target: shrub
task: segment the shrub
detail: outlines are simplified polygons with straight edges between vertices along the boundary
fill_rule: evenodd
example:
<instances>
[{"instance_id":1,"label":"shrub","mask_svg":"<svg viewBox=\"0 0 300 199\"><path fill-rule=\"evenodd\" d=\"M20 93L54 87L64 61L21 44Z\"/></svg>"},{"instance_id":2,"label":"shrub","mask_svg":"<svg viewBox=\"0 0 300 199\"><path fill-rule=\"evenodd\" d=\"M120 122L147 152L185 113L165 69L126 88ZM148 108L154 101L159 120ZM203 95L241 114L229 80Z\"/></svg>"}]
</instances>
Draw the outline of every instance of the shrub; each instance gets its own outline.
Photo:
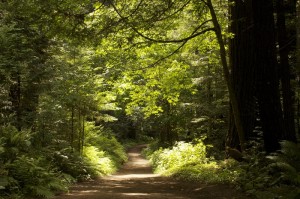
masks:
<instances>
[{"instance_id":1,"label":"shrub","mask_svg":"<svg viewBox=\"0 0 300 199\"><path fill-rule=\"evenodd\" d=\"M1 137L2 149L0 149L2 151L1 156L1 160L5 162L15 160L19 154L26 153L30 150L31 144L31 140L32 136L30 132L28 131L18 131L15 127L8 125L9 126L4 126L0 127L0 133Z\"/></svg>"},{"instance_id":2,"label":"shrub","mask_svg":"<svg viewBox=\"0 0 300 199\"><path fill-rule=\"evenodd\" d=\"M0 126L0 198L3 196L7 197L18 198L30 197L39 198L47 198L52 196L58 192L66 191L69 185L76 180L85 180L114 172L121 163L126 161L127 157L123 147L109 132L100 127L96 127L90 122L86 132L86 141L82 153L77 152L76 150L66 145L50 145L47 147L34 149L31 144L32 138L32 133L25 131L19 131L15 128L11 126Z\"/></svg>"},{"instance_id":3,"label":"shrub","mask_svg":"<svg viewBox=\"0 0 300 199\"><path fill-rule=\"evenodd\" d=\"M273 161L269 166L273 171L271 171L272 173L276 172L277 173L276 178L277 176L277 180L273 184L280 183L289 184L300 185L300 144L298 144L291 142L287 141L283 141L282 143L281 141L281 149L279 152L269 156L267 157Z\"/></svg>"},{"instance_id":4,"label":"shrub","mask_svg":"<svg viewBox=\"0 0 300 199\"><path fill-rule=\"evenodd\" d=\"M94 176L94 173L93 168L91 168L85 160L78 152L74 151L73 150L73 149L69 147L59 151L55 151L53 154L52 159L53 164L55 164L55 166L59 168L59 170L70 175L75 179L79 181L87 180Z\"/></svg>"},{"instance_id":5,"label":"shrub","mask_svg":"<svg viewBox=\"0 0 300 199\"><path fill-rule=\"evenodd\" d=\"M117 169L112 159L108 156L106 154L104 151L100 151L97 147L93 146L85 146L83 152L83 156L85 157L88 164L92 169L93 171L93 176L100 176L113 173Z\"/></svg>"},{"instance_id":6,"label":"shrub","mask_svg":"<svg viewBox=\"0 0 300 199\"><path fill-rule=\"evenodd\" d=\"M101 126L94 126L93 123L87 123L86 126L86 139L85 144L88 148L88 146L93 146L99 149L98 150L98 151L102 151L112 160L116 167L120 166L120 165L126 161L127 161L127 156L124 148L117 140L109 130Z\"/></svg>"},{"instance_id":7,"label":"shrub","mask_svg":"<svg viewBox=\"0 0 300 199\"><path fill-rule=\"evenodd\" d=\"M162 175L171 176L185 180L192 180L206 182L230 182L234 181L237 177L239 172L230 169L231 163L227 161L219 162L215 161L211 158L206 158L206 145L200 140L196 140L196 143L177 142L173 147L165 149L161 148L155 151L149 156L152 163L155 169L155 172L162 174Z\"/></svg>"},{"instance_id":8,"label":"shrub","mask_svg":"<svg viewBox=\"0 0 300 199\"><path fill-rule=\"evenodd\" d=\"M44 154L43 151L34 151L31 146L32 133L25 131L19 131L15 128L11 126L2 126L0 129L1 136L0 143L0 195L8 195L13 198L24 197L22 196L45 197L49 197L54 195L58 191L65 191L70 183L71 178L67 175L57 170L57 169L51 162L47 160L48 154Z\"/></svg>"},{"instance_id":9,"label":"shrub","mask_svg":"<svg viewBox=\"0 0 300 199\"><path fill-rule=\"evenodd\" d=\"M196 163L205 163L209 160L206 157L206 153L205 148L206 148L202 141L199 141L198 143L194 145L190 143L181 142L177 142L172 148L168 149L163 149L161 148L153 153L151 157L151 161L156 169L156 172L161 173L167 173L172 170L176 168L179 168L185 165L188 165Z\"/></svg>"},{"instance_id":10,"label":"shrub","mask_svg":"<svg viewBox=\"0 0 300 199\"><path fill-rule=\"evenodd\" d=\"M9 175L13 177L17 182L19 189L21 189L23 194L38 197L49 197L53 196L55 192L60 191L66 191L70 182L71 178L67 175L59 172L54 168L51 167L47 161L46 163L43 157L34 158L22 155L13 162L8 166L9 171Z\"/></svg>"},{"instance_id":11,"label":"shrub","mask_svg":"<svg viewBox=\"0 0 300 199\"><path fill-rule=\"evenodd\" d=\"M257 152L251 155L251 159L249 164L240 165L238 166L242 171L237 179L237 183L240 188L255 198L262 198L269 199L278 198L295 199L300 197L300 173L299 169L300 163L300 151L299 144L291 143L293 142L283 141L281 144L281 150L277 152L266 157L264 153Z\"/></svg>"}]
</instances>

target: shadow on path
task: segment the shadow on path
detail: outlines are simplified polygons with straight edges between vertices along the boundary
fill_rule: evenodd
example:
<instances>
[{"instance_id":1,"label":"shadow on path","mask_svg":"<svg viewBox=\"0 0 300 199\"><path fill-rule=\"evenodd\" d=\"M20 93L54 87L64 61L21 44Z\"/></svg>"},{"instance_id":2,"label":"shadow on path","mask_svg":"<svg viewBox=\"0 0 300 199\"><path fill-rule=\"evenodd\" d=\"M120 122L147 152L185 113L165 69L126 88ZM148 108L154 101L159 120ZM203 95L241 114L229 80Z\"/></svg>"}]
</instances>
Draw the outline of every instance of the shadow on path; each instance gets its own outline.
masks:
<instances>
[{"instance_id":1,"label":"shadow on path","mask_svg":"<svg viewBox=\"0 0 300 199\"><path fill-rule=\"evenodd\" d=\"M177 181L171 178L163 177L156 174L153 174L152 169L148 161L141 156L141 151L147 145L138 145L138 146L131 148L128 152L129 161L124 164L120 171L113 175L102 178L98 180L79 183L72 187L69 193L55 198L56 199L132 199L195 199L199 198L208 199L247 199L244 197L228 185L212 185L189 182L183 182Z\"/></svg>"}]
</instances>

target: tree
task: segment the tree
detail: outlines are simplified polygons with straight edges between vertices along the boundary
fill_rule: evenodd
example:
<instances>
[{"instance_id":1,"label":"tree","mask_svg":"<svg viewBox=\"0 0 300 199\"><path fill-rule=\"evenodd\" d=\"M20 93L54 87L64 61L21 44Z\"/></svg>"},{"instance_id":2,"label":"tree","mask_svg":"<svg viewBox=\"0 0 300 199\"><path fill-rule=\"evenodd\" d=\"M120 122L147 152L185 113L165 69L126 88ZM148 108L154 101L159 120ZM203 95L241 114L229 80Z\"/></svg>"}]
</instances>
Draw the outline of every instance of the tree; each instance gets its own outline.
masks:
<instances>
[{"instance_id":1,"label":"tree","mask_svg":"<svg viewBox=\"0 0 300 199\"><path fill-rule=\"evenodd\" d=\"M251 1L230 1L230 20L231 22L229 31L235 35L230 39L229 48L230 46L229 54L230 66L232 74L231 76L233 83L235 92L237 96L239 103L241 114L242 125L245 130L245 140L249 140L250 136L251 136L255 126L256 116L255 85L255 69L253 66L253 60L251 56L254 52L253 31L252 24L253 26L251 7ZM230 120L227 138L226 145L232 148L240 148L236 126L234 119L234 115L231 107L230 114Z\"/></svg>"},{"instance_id":2,"label":"tree","mask_svg":"<svg viewBox=\"0 0 300 199\"><path fill-rule=\"evenodd\" d=\"M273 1L262 1L264 2L253 0L253 7L254 39L254 43L256 52L253 58L255 60L254 65L256 69L256 88L259 110L259 115L261 122L263 133L265 148L267 152L272 152L277 150L280 148L279 141L284 130L283 123L283 118L280 99L279 88L279 81L278 66L276 57L275 40L275 32L273 12Z\"/></svg>"},{"instance_id":3,"label":"tree","mask_svg":"<svg viewBox=\"0 0 300 199\"><path fill-rule=\"evenodd\" d=\"M277 25L278 36L279 54L280 59L279 60L279 70L281 74L280 76L282 91L284 124L285 132L282 136L282 139L291 141L295 142L296 140L294 109L294 98L290 80L291 80L291 68L290 64L289 55L295 42L288 42L293 39L288 37L286 21L287 5L285 6L283 0L277 0L276 3ZM294 7L290 2L291 10ZM296 11L291 11L292 13Z\"/></svg>"},{"instance_id":4,"label":"tree","mask_svg":"<svg viewBox=\"0 0 300 199\"><path fill-rule=\"evenodd\" d=\"M279 67L277 62L275 45L276 41L275 34L275 21L273 15L274 11L272 1L261 3L254 1L240 2L242 1L232 1L231 10L231 17L232 21L231 30L234 34L234 38L231 41L231 56L230 56L234 80L237 94L241 103L242 118L243 124L247 130L246 139L248 140L250 135L257 137L253 132L256 126L261 126L262 128L266 152L276 151L279 147L279 139L295 139L293 131L294 125L291 90L289 77L290 73L288 62L288 49L279 49L281 69L284 70L281 77L283 89L283 110L285 110L285 121L283 118L279 88ZM284 13L278 13L283 11L279 2L277 2L277 24L279 30L278 34L279 36L278 41L280 46L284 46L287 43L285 30ZM238 146L234 140L235 136L234 126L233 124L229 135L229 146ZM254 122L258 116L260 123Z\"/></svg>"}]
</instances>

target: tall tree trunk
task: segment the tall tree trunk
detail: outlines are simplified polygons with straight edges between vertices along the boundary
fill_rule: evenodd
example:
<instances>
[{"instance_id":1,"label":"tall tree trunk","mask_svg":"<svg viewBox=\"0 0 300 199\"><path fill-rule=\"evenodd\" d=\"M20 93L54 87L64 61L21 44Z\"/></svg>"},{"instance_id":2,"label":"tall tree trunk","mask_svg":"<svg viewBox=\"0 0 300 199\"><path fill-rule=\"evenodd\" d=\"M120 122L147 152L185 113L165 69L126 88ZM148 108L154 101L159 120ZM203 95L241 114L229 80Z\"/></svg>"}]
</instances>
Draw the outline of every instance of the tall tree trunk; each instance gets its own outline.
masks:
<instances>
[{"instance_id":1,"label":"tall tree trunk","mask_svg":"<svg viewBox=\"0 0 300 199\"><path fill-rule=\"evenodd\" d=\"M232 80L235 94L239 102L239 106L241 114L241 121L244 128L245 140L248 140L251 135L253 131L256 118L255 113L255 100L254 96L255 90L255 83L253 61L250 56L254 53L253 30L253 25L251 8L251 1L230 0L230 20L231 22L229 30L234 36L229 43L230 50L229 51L229 57L232 74ZM237 128L234 122L234 115L232 109L230 112L230 125L226 141L226 145L232 148L238 148L238 144L236 140L237 135Z\"/></svg>"},{"instance_id":2,"label":"tall tree trunk","mask_svg":"<svg viewBox=\"0 0 300 199\"><path fill-rule=\"evenodd\" d=\"M261 121L265 147L266 152L274 152L280 148L279 141L284 130L283 125L283 119L280 98L279 87L278 66L276 58L274 27L273 6L273 0L253 0L254 38L255 50L256 52L254 57L254 67L256 67L257 81L257 96L259 108L259 114Z\"/></svg>"},{"instance_id":3,"label":"tall tree trunk","mask_svg":"<svg viewBox=\"0 0 300 199\"><path fill-rule=\"evenodd\" d=\"M234 121L236 126L239 139L240 147L242 151L244 150L245 140L245 135L244 131L245 131L241 118L240 105L238 99L234 90L233 83L231 77L230 71L228 66L226 54L225 43L222 34L221 28L219 23L211 0L207 0L206 4L209 9L210 13L212 17L212 21L215 29L215 33L220 47L220 51L221 63L223 68L223 72L224 78L227 84L227 89L228 87L230 101L232 108L232 112L234 116Z\"/></svg>"},{"instance_id":4,"label":"tall tree trunk","mask_svg":"<svg viewBox=\"0 0 300 199\"><path fill-rule=\"evenodd\" d=\"M282 93L283 101L283 109L284 121L285 133L282 138L286 140L292 141L296 141L294 114L294 100L291 87L290 80L291 71L290 70L289 58L288 58L291 48L291 43L288 42L287 33L286 27L285 8L283 0L277 0L276 3L277 20L278 38L279 49L281 78Z\"/></svg>"}]
</instances>

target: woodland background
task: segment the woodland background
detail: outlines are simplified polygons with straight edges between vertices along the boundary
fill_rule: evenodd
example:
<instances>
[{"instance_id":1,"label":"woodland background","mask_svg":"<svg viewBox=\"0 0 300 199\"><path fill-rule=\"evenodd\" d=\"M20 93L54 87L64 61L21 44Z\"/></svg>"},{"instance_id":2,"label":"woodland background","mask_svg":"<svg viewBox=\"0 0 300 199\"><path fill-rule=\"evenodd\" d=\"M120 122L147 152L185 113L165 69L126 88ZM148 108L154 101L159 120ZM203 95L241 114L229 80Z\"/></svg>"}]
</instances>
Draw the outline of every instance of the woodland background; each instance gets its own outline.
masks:
<instances>
[{"instance_id":1,"label":"woodland background","mask_svg":"<svg viewBox=\"0 0 300 199\"><path fill-rule=\"evenodd\" d=\"M299 2L295 0L228 0L186 0L182 1L134 0L130 1L120 0L0 0L0 198L49 197L66 190L71 183L114 172L126 159L125 149L130 143L140 141L151 143L145 153L151 160L157 172L183 179L232 184L257 198L297 198L300 194L300 147L297 141L299 137L300 121L299 12Z\"/></svg>"}]
</instances>

